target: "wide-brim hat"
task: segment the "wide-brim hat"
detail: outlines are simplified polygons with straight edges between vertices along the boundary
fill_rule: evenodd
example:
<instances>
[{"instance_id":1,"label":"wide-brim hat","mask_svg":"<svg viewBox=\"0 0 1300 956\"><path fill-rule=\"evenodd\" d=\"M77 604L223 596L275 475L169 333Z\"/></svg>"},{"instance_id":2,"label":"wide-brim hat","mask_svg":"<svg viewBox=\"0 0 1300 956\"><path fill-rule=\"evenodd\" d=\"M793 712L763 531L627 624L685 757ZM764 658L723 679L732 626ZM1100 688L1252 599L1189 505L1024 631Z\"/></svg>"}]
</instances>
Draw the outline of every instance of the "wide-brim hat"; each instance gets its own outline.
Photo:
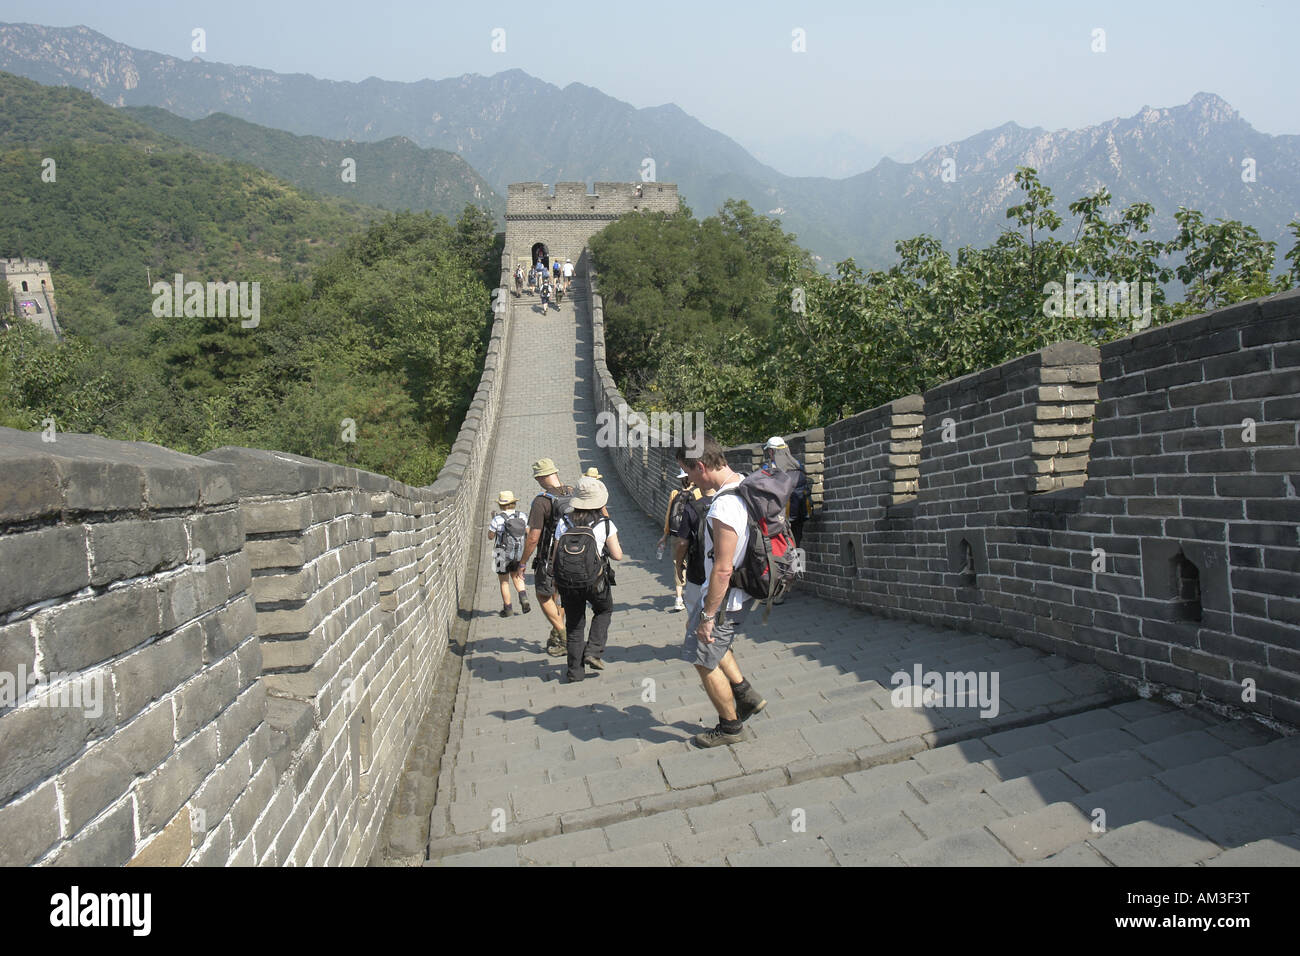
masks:
<instances>
[{"instance_id":1,"label":"wide-brim hat","mask_svg":"<svg viewBox=\"0 0 1300 956\"><path fill-rule=\"evenodd\" d=\"M517 503L517 497L513 493L508 490L504 490L499 493L497 501L499 506L504 507L508 505Z\"/></svg>"},{"instance_id":2,"label":"wide-brim hat","mask_svg":"<svg viewBox=\"0 0 1300 956\"><path fill-rule=\"evenodd\" d=\"M552 459L548 458L542 458L532 464L533 475L535 479L558 473L558 469Z\"/></svg>"},{"instance_id":3,"label":"wide-brim hat","mask_svg":"<svg viewBox=\"0 0 1300 956\"><path fill-rule=\"evenodd\" d=\"M605 506L608 500L608 490L600 480L588 477L584 477L579 480L575 494L571 500L572 508L577 509L597 510Z\"/></svg>"},{"instance_id":4,"label":"wide-brim hat","mask_svg":"<svg viewBox=\"0 0 1300 956\"><path fill-rule=\"evenodd\" d=\"M590 477L596 479L602 479L603 477L596 467L593 466L587 469L585 473L584 473L586 477Z\"/></svg>"},{"instance_id":5,"label":"wide-brim hat","mask_svg":"<svg viewBox=\"0 0 1300 956\"><path fill-rule=\"evenodd\" d=\"M783 438L779 436L772 436L767 442L764 447L765 449L782 448L788 447L787 444Z\"/></svg>"}]
</instances>

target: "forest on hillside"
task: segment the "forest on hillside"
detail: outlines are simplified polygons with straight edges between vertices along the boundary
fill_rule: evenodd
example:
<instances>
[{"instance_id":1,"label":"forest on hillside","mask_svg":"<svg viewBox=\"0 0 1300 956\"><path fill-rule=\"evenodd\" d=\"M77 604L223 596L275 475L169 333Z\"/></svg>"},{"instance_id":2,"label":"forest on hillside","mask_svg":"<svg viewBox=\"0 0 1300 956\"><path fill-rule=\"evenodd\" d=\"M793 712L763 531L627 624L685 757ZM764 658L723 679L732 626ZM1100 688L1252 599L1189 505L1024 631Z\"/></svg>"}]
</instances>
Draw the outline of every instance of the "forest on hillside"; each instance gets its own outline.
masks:
<instances>
[{"instance_id":1,"label":"forest on hillside","mask_svg":"<svg viewBox=\"0 0 1300 956\"><path fill-rule=\"evenodd\" d=\"M607 356L613 374L629 403L643 411L703 412L710 431L729 444L818 426L1065 340L1100 344L1164 322L1300 285L1300 222L1290 223L1297 242L1277 265L1275 244L1241 221L1208 221L1196 210L1179 208L1177 234L1161 239L1149 235L1154 208L1142 202L1114 211L1105 189L1069 204L1070 224L1055 210L1056 199L1031 167L1020 167L1015 174L1019 200L1006 210L1009 227L988 247L961 247L953 257L930 235L897 242L897 263L888 269L863 271L850 259L838 264L835 277L819 273L794 236L744 202L727 202L718 215L697 221L684 203L677 214L643 213L622 217L590 242L605 307ZM1167 291L1176 280L1184 292L1175 302Z\"/></svg>"},{"instance_id":2,"label":"forest on hillside","mask_svg":"<svg viewBox=\"0 0 1300 956\"><path fill-rule=\"evenodd\" d=\"M200 152L166 137L82 93L0 75L0 255L44 259L51 265L62 343L27 322L11 322L0 334L0 426L41 431L52 420L55 430L153 442L195 455L226 444L275 449L357 466L419 485L434 481L477 385L490 326L490 291L498 279L500 245L490 213L469 204L455 221L425 213L386 214L378 209L304 192L255 167ZM178 272L188 281L257 283L261 311L255 327L245 327L239 317L157 314L153 282L171 282Z\"/></svg>"}]
</instances>

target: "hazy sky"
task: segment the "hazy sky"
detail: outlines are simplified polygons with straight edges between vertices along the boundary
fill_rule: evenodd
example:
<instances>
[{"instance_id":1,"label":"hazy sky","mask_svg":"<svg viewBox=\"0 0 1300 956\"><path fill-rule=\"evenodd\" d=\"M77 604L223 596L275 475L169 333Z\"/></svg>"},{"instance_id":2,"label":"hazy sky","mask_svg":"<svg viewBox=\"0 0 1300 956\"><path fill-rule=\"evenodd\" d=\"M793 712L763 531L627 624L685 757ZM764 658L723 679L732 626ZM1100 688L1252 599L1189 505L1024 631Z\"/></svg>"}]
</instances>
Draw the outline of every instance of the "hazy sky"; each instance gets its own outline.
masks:
<instances>
[{"instance_id":1,"label":"hazy sky","mask_svg":"<svg viewBox=\"0 0 1300 956\"><path fill-rule=\"evenodd\" d=\"M827 173L829 164L843 176L872 166L882 153L907 162L924 150L1009 121L1052 129L1081 127L1136 112L1144 105L1177 106L1202 89L1221 95L1263 133L1300 133L1294 44L1300 35L1300 2L1264 2L1057 2L949 3L915 0L897 2L629 2L451 2L180 0L176 3L129 0L5 0L0 20L62 26L83 24L127 45L190 58L193 27L206 30L206 59L341 80L376 77L404 81L519 69L559 86L579 81L641 108L671 102L790 174ZM491 51L495 28L505 29L505 52ZM801 30L806 52L794 52L795 30Z\"/></svg>"}]
</instances>

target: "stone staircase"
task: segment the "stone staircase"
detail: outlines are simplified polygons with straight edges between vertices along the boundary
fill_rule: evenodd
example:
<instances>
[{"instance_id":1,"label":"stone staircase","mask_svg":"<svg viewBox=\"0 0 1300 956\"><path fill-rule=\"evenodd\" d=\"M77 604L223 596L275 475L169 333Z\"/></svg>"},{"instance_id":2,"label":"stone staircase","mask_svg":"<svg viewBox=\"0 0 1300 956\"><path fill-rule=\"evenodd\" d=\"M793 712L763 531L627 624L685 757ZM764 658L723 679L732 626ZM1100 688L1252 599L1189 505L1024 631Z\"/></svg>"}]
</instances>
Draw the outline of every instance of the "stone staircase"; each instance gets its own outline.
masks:
<instances>
[{"instance_id":1,"label":"stone staircase","mask_svg":"<svg viewBox=\"0 0 1300 956\"><path fill-rule=\"evenodd\" d=\"M547 454L570 483L592 463L604 473L624 549L604 673L574 686L561 683L562 661L544 654L547 625L539 610L502 620L496 578L484 558L453 722L430 824L430 865L1052 865L1299 864L1300 860L1300 738L1206 711L1143 698L1099 669L990 637L885 619L798 593L774 611L767 627L751 622L734 647L744 672L769 703L748 725L751 739L735 746L697 751L689 737L717 722L693 669L678 657L686 616L673 612L669 563L652 561L659 530L622 491L594 437L585 289L577 285L558 310L542 316L530 296L516 302L508 382L486 498L507 487L526 500L535 491L528 462ZM978 707L893 706L891 674L925 669L998 675L997 716L981 716Z\"/></svg>"}]
</instances>

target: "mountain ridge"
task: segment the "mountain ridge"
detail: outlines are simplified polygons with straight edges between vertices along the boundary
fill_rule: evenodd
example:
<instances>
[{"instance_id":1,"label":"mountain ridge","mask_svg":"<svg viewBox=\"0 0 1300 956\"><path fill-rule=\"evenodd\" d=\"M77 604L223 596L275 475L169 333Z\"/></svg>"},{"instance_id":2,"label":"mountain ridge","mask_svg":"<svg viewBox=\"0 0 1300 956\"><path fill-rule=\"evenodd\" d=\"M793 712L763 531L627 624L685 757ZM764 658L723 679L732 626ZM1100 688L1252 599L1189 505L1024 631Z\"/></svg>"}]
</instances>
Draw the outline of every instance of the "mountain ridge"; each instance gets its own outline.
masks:
<instances>
[{"instance_id":1,"label":"mountain ridge","mask_svg":"<svg viewBox=\"0 0 1300 956\"><path fill-rule=\"evenodd\" d=\"M688 205L705 216L728 198L746 199L760 212L777 209L784 225L825 263L852 255L867 265L888 265L896 241L929 232L950 248L991 241L1007 225L1003 214L1015 166L1032 165L1056 194L1058 213L1070 202L1105 186L1117 207L1145 200L1157 207L1152 229L1168 233L1179 204L1200 209L1208 218L1237 218L1257 227L1266 238L1282 241L1288 220L1300 216L1300 136L1259 134L1219 95L1204 91L1177 107L1151 107L1078 130L1022 127L1012 121L927 151L912 164L880 159L871 169L843 179L787 176L756 159L743 146L672 103L639 109L576 80L562 89L516 68L487 76L473 74L403 83L372 78L359 83L200 61L195 63L128 47L91 30L0 24L0 67L44 82L78 86L115 105L154 105L193 120L217 111L300 136L373 142L402 134L421 146L461 155L499 194L514 181L636 180L644 158L655 159L655 179L676 182ZM1243 159L1254 159L1259 175L1250 184L1241 179ZM947 180L941 165L953 159Z\"/></svg>"}]
</instances>

